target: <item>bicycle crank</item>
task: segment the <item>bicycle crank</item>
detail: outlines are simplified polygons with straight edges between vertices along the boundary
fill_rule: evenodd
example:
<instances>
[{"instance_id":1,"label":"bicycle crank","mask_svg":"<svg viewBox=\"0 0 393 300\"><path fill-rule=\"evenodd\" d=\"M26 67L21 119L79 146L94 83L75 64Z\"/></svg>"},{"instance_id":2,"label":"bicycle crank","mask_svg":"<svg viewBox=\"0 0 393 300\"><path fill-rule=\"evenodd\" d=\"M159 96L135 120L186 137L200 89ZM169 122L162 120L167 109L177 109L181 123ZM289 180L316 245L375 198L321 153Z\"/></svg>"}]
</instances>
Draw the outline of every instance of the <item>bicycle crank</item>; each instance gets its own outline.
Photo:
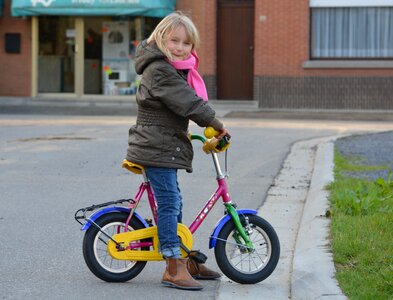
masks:
<instances>
[{"instance_id":1,"label":"bicycle crank","mask_svg":"<svg viewBox=\"0 0 393 300\"><path fill-rule=\"evenodd\" d=\"M147 228L126 232L120 233L112 236L112 240L109 240L107 246L108 253L114 258L120 260L143 261L159 261L164 259L162 255L159 252L159 244L157 226L153 226ZM191 233L187 226L179 223L177 232L182 244L188 249L192 249L193 243L193 238ZM150 240L152 243L152 249L146 250L139 248L131 249L130 246L139 244L143 247L145 247L142 240ZM189 255L181 248L182 257L186 257ZM123 247L119 248L119 244L123 245ZM117 242L116 244L113 240Z\"/></svg>"}]
</instances>

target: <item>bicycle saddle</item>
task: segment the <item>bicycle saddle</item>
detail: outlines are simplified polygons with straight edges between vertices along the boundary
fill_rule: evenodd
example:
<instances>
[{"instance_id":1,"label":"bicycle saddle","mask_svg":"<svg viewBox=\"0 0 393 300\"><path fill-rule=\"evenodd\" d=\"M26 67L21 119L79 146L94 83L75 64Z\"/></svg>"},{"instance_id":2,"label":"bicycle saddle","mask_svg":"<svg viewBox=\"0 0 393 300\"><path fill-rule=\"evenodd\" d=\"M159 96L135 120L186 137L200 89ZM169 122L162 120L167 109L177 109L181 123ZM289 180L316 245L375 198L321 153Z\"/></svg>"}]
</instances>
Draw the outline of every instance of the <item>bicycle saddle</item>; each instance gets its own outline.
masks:
<instances>
[{"instance_id":1,"label":"bicycle saddle","mask_svg":"<svg viewBox=\"0 0 393 300\"><path fill-rule=\"evenodd\" d=\"M122 167L136 174L142 174L143 170L144 172L144 167L140 165L129 161L125 159L124 159L122 163Z\"/></svg>"}]
</instances>

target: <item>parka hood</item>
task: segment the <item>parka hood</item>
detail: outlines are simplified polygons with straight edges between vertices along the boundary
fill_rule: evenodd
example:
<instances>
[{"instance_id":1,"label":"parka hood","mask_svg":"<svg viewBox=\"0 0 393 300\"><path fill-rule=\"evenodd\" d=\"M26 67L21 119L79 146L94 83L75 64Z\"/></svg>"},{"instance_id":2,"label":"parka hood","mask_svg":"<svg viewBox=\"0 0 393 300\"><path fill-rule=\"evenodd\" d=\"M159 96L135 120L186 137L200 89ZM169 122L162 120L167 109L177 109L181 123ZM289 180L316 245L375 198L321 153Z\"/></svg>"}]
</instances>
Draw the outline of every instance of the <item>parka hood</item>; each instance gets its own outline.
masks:
<instances>
[{"instance_id":1,"label":"parka hood","mask_svg":"<svg viewBox=\"0 0 393 300\"><path fill-rule=\"evenodd\" d=\"M142 74L145 68L151 63L156 60L159 60L167 58L166 57L161 50L159 50L155 43L148 44L146 39L137 46L135 58L135 69L137 74Z\"/></svg>"}]
</instances>

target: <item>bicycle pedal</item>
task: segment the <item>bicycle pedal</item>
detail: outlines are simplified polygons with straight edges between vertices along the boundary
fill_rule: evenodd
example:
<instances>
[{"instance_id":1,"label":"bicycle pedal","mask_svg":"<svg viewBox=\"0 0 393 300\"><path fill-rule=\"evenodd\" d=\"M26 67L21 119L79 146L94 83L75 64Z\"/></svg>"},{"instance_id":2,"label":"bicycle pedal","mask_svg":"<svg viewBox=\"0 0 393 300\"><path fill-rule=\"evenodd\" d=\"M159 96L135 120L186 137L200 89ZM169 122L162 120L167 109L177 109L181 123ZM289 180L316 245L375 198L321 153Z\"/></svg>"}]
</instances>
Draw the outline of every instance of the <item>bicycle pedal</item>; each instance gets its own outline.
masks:
<instances>
[{"instance_id":1,"label":"bicycle pedal","mask_svg":"<svg viewBox=\"0 0 393 300\"><path fill-rule=\"evenodd\" d=\"M198 263L203 264L205 263L208 257L204 254L201 252L197 250L191 250L188 256L194 260Z\"/></svg>"},{"instance_id":2,"label":"bicycle pedal","mask_svg":"<svg viewBox=\"0 0 393 300\"><path fill-rule=\"evenodd\" d=\"M145 218L145 220L149 227L153 227L154 226L152 221L153 220L149 218Z\"/></svg>"}]
</instances>

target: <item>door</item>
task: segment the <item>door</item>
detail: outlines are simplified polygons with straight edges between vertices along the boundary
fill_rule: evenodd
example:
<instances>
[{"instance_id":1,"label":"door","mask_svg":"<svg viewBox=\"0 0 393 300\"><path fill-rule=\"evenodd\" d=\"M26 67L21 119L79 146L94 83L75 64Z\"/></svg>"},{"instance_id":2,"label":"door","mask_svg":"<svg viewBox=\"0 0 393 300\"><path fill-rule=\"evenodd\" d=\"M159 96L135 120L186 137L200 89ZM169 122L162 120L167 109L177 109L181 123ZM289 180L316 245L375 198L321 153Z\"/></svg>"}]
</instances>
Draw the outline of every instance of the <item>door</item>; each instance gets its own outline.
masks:
<instances>
[{"instance_id":1,"label":"door","mask_svg":"<svg viewBox=\"0 0 393 300\"><path fill-rule=\"evenodd\" d=\"M254 54L254 0L218 0L217 53L217 98L231 100L253 100L253 76Z\"/></svg>"},{"instance_id":2,"label":"door","mask_svg":"<svg viewBox=\"0 0 393 300\"><path fill-rule=\"evenodd\" d=\"M38 93L75 93L75 61L76 45L75 41L76 37L75 18L71 17L45 16L39 18L38 36L39 41L38 46Z\"/></svg>"}]
</instances>

